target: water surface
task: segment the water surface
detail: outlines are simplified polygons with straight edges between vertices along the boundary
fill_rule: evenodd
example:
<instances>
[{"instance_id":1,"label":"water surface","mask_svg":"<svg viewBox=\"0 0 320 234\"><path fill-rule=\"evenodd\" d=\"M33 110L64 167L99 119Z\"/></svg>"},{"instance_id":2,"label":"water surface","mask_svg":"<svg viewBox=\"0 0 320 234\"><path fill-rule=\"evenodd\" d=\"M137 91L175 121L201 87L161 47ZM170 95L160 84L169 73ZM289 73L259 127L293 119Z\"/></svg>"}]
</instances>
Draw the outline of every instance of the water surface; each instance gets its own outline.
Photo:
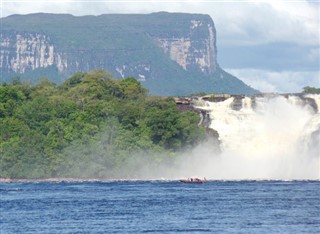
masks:
<instances>
[{"instance_id":1,"label":"water surface","mask_svg":"<svg viewBox=\"0 0 320 234\"><path fill-rule=\"evenodd\" d=\"M1 234L6 233L149 233L246 233L320 233L320 181L214 181L203 184L186 184L173 181L115 181L113 182L56 182L0 183L1 200L0 214Z\"/></svg>"}]
</instances>

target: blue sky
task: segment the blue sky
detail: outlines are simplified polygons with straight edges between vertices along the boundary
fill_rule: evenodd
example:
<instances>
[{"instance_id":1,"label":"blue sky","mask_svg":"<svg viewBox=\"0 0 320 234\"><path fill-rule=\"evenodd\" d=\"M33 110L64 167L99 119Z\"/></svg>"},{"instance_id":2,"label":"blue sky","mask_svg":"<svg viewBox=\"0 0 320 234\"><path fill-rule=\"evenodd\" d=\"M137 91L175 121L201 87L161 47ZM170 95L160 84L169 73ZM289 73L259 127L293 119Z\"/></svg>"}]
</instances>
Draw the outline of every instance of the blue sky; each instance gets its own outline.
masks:
<instances>
[{"instance_id":1,"label":"blue sky","mask_svg":"<svg viewBox=\"0 0 320 234\"><path fill-rule=\"evenodd\" d=\"M305 85L320 87L320 5L319 0L277 0L273 1L269 0L233 1L205 0L173 1L175 0L149 1L138 0L134 1L126 0L111 1L97 0L90 1L82 0L75 1L59 0L52 1L1 0L1 13L2 17L14 14L25 14L37 12L60 13L69 13L75 15L96 15L112 13L148 13L160 11L198 13L209 14L215 23L217 34L218 60L221 67L238 77L251 86L265 92L300 92Z\"/></svg>"}]
</instances>

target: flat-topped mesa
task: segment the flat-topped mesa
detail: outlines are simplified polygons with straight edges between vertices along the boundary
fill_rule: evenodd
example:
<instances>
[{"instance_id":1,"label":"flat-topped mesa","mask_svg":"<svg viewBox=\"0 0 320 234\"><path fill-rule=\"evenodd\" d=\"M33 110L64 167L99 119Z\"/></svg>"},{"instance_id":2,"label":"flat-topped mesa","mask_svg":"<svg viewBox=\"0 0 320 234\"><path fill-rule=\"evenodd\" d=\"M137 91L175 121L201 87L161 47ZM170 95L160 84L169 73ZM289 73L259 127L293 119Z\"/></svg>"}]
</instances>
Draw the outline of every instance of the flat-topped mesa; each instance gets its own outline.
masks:
<instances>
[{"instance_id":1,"label":"flat-topped mesa","mask_svg":"<svg viewBox=\"0 0 320 234\"><path fill-rule=\"evenodd\" d=\"M88 18L67 16L64 27L73 27L76 21L85 22L93 27L98 23L102 23L104 27L99 33L101 37L111 37L116 38L119 30L121 31L119 36L131 36L132 44L128 43L111 46L109 45L103 45L103 40L99 44L100 49L105 49L105 56L100 57L99 53L95 60L101 60L96 62L90 59L92 53L96 52L97 46L95 40L82 42L81 33L77 30L88 30L82 25L78 25L78 29L72 29L69 34L66 32L60 32L59 28L54 29L50 28L50 22L44 21L37 22L39 30L30 29L34 26L27 24L34 18L39 19L45 16L41 14L35 14L27 16L15 16L25 20L26 28L22 29L17 28L13 30L10 20L14 16L2 19L4 26L2 30L1 45L1 67L9 71L20 73L39 68L45 68L52 65L58 68L59 71L70 75L80 70L88 71L97 68L99 64L117 73L121 76L124 76L132 69L131 64L114 64L115 67L111 67L105 60L109 60L114 51L119 52L120 49L125 50L141 50L145 49L149 50L151 45L143 44L137 45L139 37L151 37L157 46L159 46L167 56L181 66L184 70L200 72L206 74L213 74L217 68L216 51L216 34L213 21L208 15L188 14L173 14L161 12L148 15L104 15L97 17ZM146 71L151 68L145 63L140 63L135 69L141 68L140 75L136 78L148 77ZM65 15L50 15L53 21L59 21L59 16L64 19ZM73 33L80 36L74 39ZM114 29L117 24L120 29ZM108 39L104 41L108 43Z\"/></svg>"},{"instance_id":2,"label":"flat-topped mesa","mask_svg":"<svg viewBox=\"0 0 320 234\"><path fill-rule=\"evenodd\" d=\"M169 96L176 95L186 95L203 92L224 92L249 94L258 92L227 72L220 68L217 62L216 33L214 23L209 15L197 14L159 12L150 14L108 14L97 16L76 16L60 14L43 14L13 15L0 19L2 28L0 42L0 67L3 81L8 82L12 77L19 76L23 79L35 81L44 76L58 83L68 78L77 72L89 72L96 69L101 69L111 72L115 78L133 77L140 81L153 95Z\"/></svg>"}]
</instances>

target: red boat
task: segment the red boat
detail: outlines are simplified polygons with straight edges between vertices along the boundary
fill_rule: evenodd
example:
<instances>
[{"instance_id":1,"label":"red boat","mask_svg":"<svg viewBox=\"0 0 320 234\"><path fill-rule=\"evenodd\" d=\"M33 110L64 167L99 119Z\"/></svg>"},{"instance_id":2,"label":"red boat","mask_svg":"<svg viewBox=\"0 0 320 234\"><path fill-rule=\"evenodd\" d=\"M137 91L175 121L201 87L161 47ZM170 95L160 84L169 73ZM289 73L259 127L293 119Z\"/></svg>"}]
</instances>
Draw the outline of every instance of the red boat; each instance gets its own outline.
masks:
<instances>
[{"instance_id":1,"label":"red boat","mask_svg":"<svg viewBox=\"0 0 320 234\"><path fill-rule=\"evenodd\" d=\"M203 183L207 182L206 178L202 179L196 178L189 178L187 179L181 179L180 182L185 183Z\"/></svg>"}]
</instances>

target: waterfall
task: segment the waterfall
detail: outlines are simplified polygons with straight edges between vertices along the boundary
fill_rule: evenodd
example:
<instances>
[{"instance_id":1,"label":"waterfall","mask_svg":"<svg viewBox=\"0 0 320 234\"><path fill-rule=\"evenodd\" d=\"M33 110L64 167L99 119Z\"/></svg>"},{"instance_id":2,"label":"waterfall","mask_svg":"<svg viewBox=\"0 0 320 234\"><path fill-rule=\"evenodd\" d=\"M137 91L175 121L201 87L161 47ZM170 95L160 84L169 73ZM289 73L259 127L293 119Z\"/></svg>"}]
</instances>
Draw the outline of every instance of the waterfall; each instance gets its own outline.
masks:
<instances>
[{"instance_id":1,"label":"waterfall","mask_svg":"<svg viewBox=\"0 0 320 234\"><path fill-rule=\"evenodd\" d=\"M204 174L207 178L216 179L282 179L286 180L303 179L320 179L320 106L320 95L264 95L248 97L231 96L223 100L215 101L206 101L195 108L208 112L211 120L210 127L218 132L222 153L218 155L212 154L203 148L206 146L200 147L193 152L199 163L196 166L194 162L192 168L198 174Z\"/></svg>"}]
</instances>

